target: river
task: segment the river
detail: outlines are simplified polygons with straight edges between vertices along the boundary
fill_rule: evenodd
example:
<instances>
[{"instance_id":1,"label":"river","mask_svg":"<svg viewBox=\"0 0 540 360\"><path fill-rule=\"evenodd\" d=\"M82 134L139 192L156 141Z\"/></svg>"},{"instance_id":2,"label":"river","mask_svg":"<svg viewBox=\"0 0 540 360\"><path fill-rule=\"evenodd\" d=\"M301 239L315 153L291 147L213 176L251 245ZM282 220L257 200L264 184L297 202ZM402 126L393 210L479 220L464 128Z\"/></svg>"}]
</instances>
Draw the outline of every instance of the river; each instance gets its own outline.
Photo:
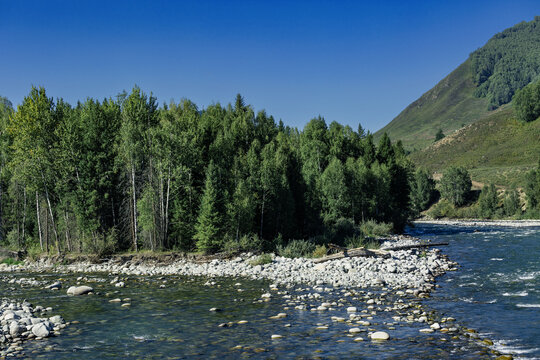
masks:
<instances>
[{"instance_id":1,"label":"river","mask_svg":"<svg viewBox=\"0 0 540 360\"><path fill-rule=\"evenodd\" d=\"M404 300L436 319L451 316L461 325L478 330L482 337L493 339L495 348L529 358L540 357L539 294L540 265L538 260L540 228L481 228L476 232L469 228L435 225L422 225L408 230L411 234L434 241L449 241L450 245L441 250L462 265L459 271L449 273L438 279L440 286L429 299L420 300L413 297L398 298L391 293L380 295L381 290L363 289L359 297L345 296L346 289L294 287L272 292L272 297L265 301L260 296L269 292L270 282L242 279L169 276L126 276L123 280L127 287L118 288L110 284L114 276L102 273L92 274L30 273L0 274L0 297L18 300L26 299L35 304L53 308L52 314L59 314L72 323L59 336L25 343L22 357L41 359L138 359L142 358L171 359L243 358L406 359L431 359L435 358L464 359L493 358L488 349L464 335L454 336L437 332L432 334L419 333L425 324L393 321L397 311L384 311L390 306ZM95 287L96 295L73 297L65 295L65 288L59 291L43 290L42 286L61 279L65 286L74 285L80 275L86 277L78 281ZM354 324L332 321L332 316L348 317L347 306L356 306L371 323L352 336L348 331ZM392 336L388 342L370 342L367 331L386 331ZM295 304L304 303L308 309L319 305L324 301L335 304L327 311L295 310ZM22 286L5 280L25 278L39 282L40 286ZM385 299L370 309L364 298ZM286 317L275 319L277 313L287 313ZM281 339L271 339L274 334L282 335ZM109 302L119 297L122 302ZM215 307L222 311L208 311ZM359 337L365 341L353 341Z\"/></svg>"},{"instance_id":2,"label":"river","mask_svg":"<svg viewBox=\"0 0 540 360\"><path fill-rule=\"evenodd\" d=\"M447 273L439 281L440 287L426 304L442 313L451 314L468 327L478 330L480 334L494 341L494 347L502 352L514 354L516 357L529 359L540 358L540 227L515 228L498 226L468 227L423 224L409 230L410 234L422 238L449 242L449 246L443 248L443 251L460 264L460 271Z\"/></svg>"}]
</instances>

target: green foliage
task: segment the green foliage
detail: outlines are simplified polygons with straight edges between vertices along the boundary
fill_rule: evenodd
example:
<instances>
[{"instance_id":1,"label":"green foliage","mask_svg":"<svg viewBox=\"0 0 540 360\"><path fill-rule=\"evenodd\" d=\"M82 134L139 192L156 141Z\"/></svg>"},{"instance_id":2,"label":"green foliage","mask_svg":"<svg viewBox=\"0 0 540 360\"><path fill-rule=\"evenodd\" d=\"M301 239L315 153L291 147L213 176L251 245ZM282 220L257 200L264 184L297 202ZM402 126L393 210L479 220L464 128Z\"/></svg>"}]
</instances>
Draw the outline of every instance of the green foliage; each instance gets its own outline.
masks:
<instances>
[{"instance_id":1,"label":"green foliage","mask_svg":"<svg viewBox=\"0 0 540 360\"><path fill-rule=\"evenodd\" d=\"M440 127L437 133L436 133L434 142L436 142L443 139L445 136L442 129Z\"/></svg>"},{"instance_id":2,"label":"green foliage","mask_svg":"<svg viewBox=\"0 0 540 360\"><path fill-rule=\"evenodd\" d=\"M536 81L538 82L532 83L517 91L513 99L516 116L520 121L528 122L536 120L540 115L540 81Z\"/></svg>"},{"instance_id":3,"label":"green foliage","mask_svg":"<svg viewBox=\"0 0 540 360\"><path fill-rule=\"evenodd\" d=\"M525 192L527 196L528 204L528 209L540 209L540 160L537 167L537 168L530 171L527 175L526 181Z\"/></svg>"},{"instance_id":4,"label":"green foliage","mask_svg":"<svg viewBox=\"0 0 540 360\"><path fill-rule=\"evenodd\" d=\"M360 226L360 230L364 237L382 237L390 235L392 232L392 224L388 223L379 223L373 220L369 220L364 222Z\"/></svg>"},{"instance_id":5,"label":"green foliage","mask_svg":"<svg viewBox=\"0 0 540 360\"><path fill-rule=\"evenodd\" d=\"M19 265L23 264L23 262L12 258L7 257L9 258L2 259L0 262L0 263L10 265Z\"/></svg>"},{"instance_id":6,"label":"green foliage","mask_svg":"<svg viewBox=\"0 0 540 360\"><path fill-rule=\"evenodd\" d=\"M526 174L537 165L540 149L540 120L527 123L516 121L513 109L509 107L497 111L472 125L461 130L459 134L443 144L437 144L424 150L413 153L409 158L419 167L423 167L432 172L443 172L447 167L458 166L466 167L474 180L484 183L492 182L500 186L519 187L524 187Z\"/></svg>"},{"instance_id":7,"label":"green foliage","mask_svg":"<svg viewBox=\"0 0 540 360\"><path fill-rule=\"evenodd\" d=\"M268 253L266 253L258 256L256 259L249 261L249 264L252 266L263 265L269 264L273 262L272 255Z\"/></svg>"},{"instance_id":8,"label":"green foliage","mask_svg":"<svg viewBox=\"0 0 540 360\"><path fill-rule=\"evenodd\" d=\"M257 234L246 234L241 237L237 240L233 238L229 237L225 237L224 245L223 248L226 252L235 254L242 252L258 252L263 250L264 246L263 242Z\"/></svg>"},{"instance_id":9,"label":"green foliage","mask_svg":"<svg viewBox=\"0 0 540 360\"><path fill-rule=\"evenodd\" d=\"M311 256L313 258L319 258L323 257L327 255L328 250L325 245L317 245Z\"/></svg>"},{"instance_id":10,"label":"green foliage","mask_svg":"<svg viewBox=\"0 0 540 360\"><path fill-rule=\"evenodd\" d=\"M508 103L516 91L522 88L537 78L540 73L540 59L539 55L540 49L540 17L536 16L532 22L522 22L497 34L490 39L487 44L470 55L474 80L478 87L476 91L476 96L487 97L492 108Z\"/></svg>"},{"instance_id":11,"label":"green foliage","mask_svg":"<svg viewBox=\"0 0 540 360\"><path fill-rule=\"evenodd\" d=\"M292 240L285 246L277 246L277 252L280 256L289 258L308 257L314 252L316 248L315 244L309 241L305 240Z\"/></svg>"},{"instance_id":12,"label":"green foliage","mask_svg":"<svg viewBox=\"0 0 540 360\"><path fill-rule=\"evenodd\" d=\"M101 255L128 250L198 250L206 252L272 251L278 246L291 252L311 254L313 244L323 245L329 241L343 243L346 237L360 235L359 225L367 219L392 224L395 230L403 229L409 214L409 183L412 166L401 143L393 144L387 136L375 147L372 134L333 122L328 127L322 116L312 120L302 130L286 127L262 111L257 113L238 95L233 105L214 104L202 110L188 100L158 106L155 98L135 86L131 91L103 101L89 99L72 107L61 99L54 101L47 96L43 88L33 88L15 112L7 101L0 102L0 233L7 235L0 243L20 247L34 247L46 253L54 248L59 252L92 252ZM298 243L291 239L313 239ZM305 242L308 251L300 249Z\"/></svg>"},{"instance_id":13,"label":"green foliage","mask_svg":"<svg viewBox=\"0 0 540 360\"><path fill-rule=\"evenodd\" d=\"M442 197L450 201L453 205L458 206L464 205L472 184L470 176L467 170L462 167L449 167L443 174L440 184L440 191Z\"/></svg>"},{"instance_id":14,"label":"green foliage","mask_svg":"<svg viewBox=\"0 0 540 360\"><path fill-rule=\"evenodd\" d=\"M196 227L196 233L194 237L197 242L197 248L202 251L207 252L213 252L219 250L222 240L221 236L222 216L220 205L221 205L221 197L218 179L218 171L212 161L207 169L207 173L203 195L201 201L201 205Z\"/></svg>"},{"instance_id":15,"label":"green foliage","mask_svg":"<svg viewBox=\"0 0 540 360\"><path fill-rule=\"evenodd\" d=\"M485 218L490 218L494 216L497 211L499 201L497 191L494 185L490 184L491 185L484 185L480 195L478 203L479 207L479 212L481 216Z\"/></svg>"},{"instance_id":16,"label":"green foliage","mask_svg":"<svg viewBox=\"0 0 540 360\"><path fill-rule=\"evenodd\" d=\"M376 240L372 238L369 237L365 237L361 235L355 235L357 236L352 236L346 239L345 244L346 248L357 248L362 247L368 249L376 249L380 248L380 243Z\"/></svg>"},{"instance_id":17,"label":"green foliage","mask_svg":"<svg viewBox=\"0 0 540 360\"><path fill-rule=\"evenodd\" d=\"M443 199L436 204L428 211L428 215L432 218L434 219L447 218L454 218L456 213L454 207L451 202L445 199Z\"/></svg>"},{"instance_id":18,"label":"green foliage","mask_svg":"<svg viewBox=\"0 0 540 360\"><path fill-rule=\"evenodd\" d=\"M435 182L430 175L428 171L422 168L418 168L413 177L410 184L411 190L411 205L412 211L414 215L418 215L422 211L426 210L431 202L433 198L435 191Z\"/></svg>"},{"instance_id":19,"label":"green foliage","mask_svg":"<svg viewBox=\"0 0 540 360\"><path fill-rule=\"evenodd\" d=\"M520 201L519 194L516 189L506 190L506 196L504 197L503 206L504 212L506 216L513 216L521 213L521 206Z\"/></svg>"}]
</instances>

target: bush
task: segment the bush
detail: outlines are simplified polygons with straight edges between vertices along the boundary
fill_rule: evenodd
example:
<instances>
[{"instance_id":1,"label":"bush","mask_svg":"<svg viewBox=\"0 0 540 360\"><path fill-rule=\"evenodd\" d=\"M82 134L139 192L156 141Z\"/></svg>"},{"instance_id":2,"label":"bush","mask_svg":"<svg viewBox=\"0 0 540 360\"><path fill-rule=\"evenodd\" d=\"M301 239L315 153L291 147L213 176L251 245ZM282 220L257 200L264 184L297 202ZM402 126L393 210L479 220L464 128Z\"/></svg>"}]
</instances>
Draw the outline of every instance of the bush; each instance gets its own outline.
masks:
<instances>
[{"instance_id":1,"label":"bush","mask_svg":"<svg viewBox=\"0 0 540 360\"><path fill-rule=\"evenodd\" d=\"M257 234L248 234L250 235L245 235L239 238L238 242L237 240L231 238L227 239L224 243L223 249L227 252L233 254L231 253L247 252L251 251L252 252L257 252L262 251L263 247L263 243Z\"/></svg>"},{"instance_id":2,"label":"bush","mask_svg":"<svg viewBox=\"0 0 540 360\"><path fill-rule=\"evenodd\" d=\"M484 185L484 186L480 195L479 202L479 212L481 216L487 218L492 218L496 214L498 206L498 198L497 191L494 185L490 184L491 185Z\"/></svg>"},{"instance_id":3,"label":"bush","mask_svg":"<svg viewBox=\"0 0 540 360\"><path fill-rule=\"evenodd\" d=\"M325 245L318 245L313 252L312 255L313 258L319 258L323 257L327 255L327 250L328 250Z\"/></svg>"},{"instance_id":4,"label":"bush","mask_svg":"<svg viewBox=\"0 0 540 360\"><path fill-rule=\"evenodd\" d=\"M440 184L440 190L441 196L451 202L455 206L460 206L464 205L472 184L470 176L467 170L462 167L450 167L444 171Z\"/></svg>"},{"instance_id":5,"label":"bush","mask_svg":"<svg viewBox=\"0 0 540 360\"><path fill-rule=\"evenodd\" d=\"M17 260L12 258L6 258L0 261L0 263L1 263L9 265L18 265L22 264L22 261Z\"/></svg>"},{"instance_id":6,"label":"bush","mask_svg":"<svg viewBox=\"0 0 540 360\"><path fill-rule=\"evenodd\" d=\"M504 212L506 216L512 216L522 212L521 211L519 193L514 189L508 191L504 199L503 206Z\"/></svg>"},{"instance_id":7,"label":"bush","mask_svg":"<svg viewBox=\"0 0 540 360\"><path fill-rule=\"evenodd\" d=\"M249 264L253 266L269 264L270 262L271 264L273 260L271 254L266 253L259 256L256 259L249 261Z\"/></svg>"},{"instance_id":8,"label":"bush","mask_svg":"<svg viewBox=\"0 0 540 360\"><path fill-rule=\"evenodd\" d=\"M289 258L308 257L315 251L316 247L312 242L305 240L291 240L285 247L281 246L277 246L277 251L279 255L285 257Z\"/></svg>"},{"instance_id":9,"label":"bush","mask_svg":"<svg viewBox=\"0 0 540 360\"><path fill-rule=\"evenodd\" d=\"M117 238L117 233L115 228L111 228L109 232L103 236L97 236L95 240L91 241L88 241L88 247L91 253L95 254L99 257L105 256L113 254L116 250Z\"/></svg>"},{"instance_id":10,"label":"bush","mask_svg":"<svg viewBox=\"0 0 540 360\"><path fill-rule=\"evenodd\" d=\"M419 168L411 179L410 185L411 189L410 195L412 212L416 216L422 211L428 208L429 204L431 203L435 193L435 183L428 171L424 169Z\"/></svg>"},{"instance_id":11,"label":"bush","mask_svg":"<svg viewBox=\"0 0 540 360\"><path fill-rule=\"evenodd\" d=\"M360 226L360 230L364 237L379 237L388 236L392 231L392 224L388 223L378 223L373 220L369 220L364 222Z\"/></svg>"},{"instance_id":12,"label":"bush","mask_svg":"<svg viewBox=\"0 0 540 360\"><path fill-rule=\"evenodd\" d=\"M443 199L438 203L431 208L428 213L429 216L434 219L445 218L450 218L455 217L455 210L451 203L447 200Z\"/></svg>"},{"instance_id":13,"label":"bush","mask_svg":"<svg viewBox=\"0 0 540 360\"><path fill-rule=\"evenodd\" d=\"M367 238L363 236L359 235L361 236L356 236L350 237L346 239L345 244L347 248L356 248L363 247L369 249L376 249L380 248L380 242L372 238Z\"/></svg>"}]
</instances>

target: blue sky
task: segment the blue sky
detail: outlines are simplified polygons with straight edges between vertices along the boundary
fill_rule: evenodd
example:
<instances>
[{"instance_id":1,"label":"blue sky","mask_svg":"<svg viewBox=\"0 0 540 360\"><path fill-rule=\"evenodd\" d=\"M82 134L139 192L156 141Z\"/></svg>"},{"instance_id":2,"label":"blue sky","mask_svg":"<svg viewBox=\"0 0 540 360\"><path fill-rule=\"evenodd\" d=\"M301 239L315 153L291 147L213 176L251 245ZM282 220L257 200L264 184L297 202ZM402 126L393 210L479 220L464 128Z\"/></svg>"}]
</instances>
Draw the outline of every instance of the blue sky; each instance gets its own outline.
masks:
<instances>
[{"instance_id":1,"label":"blue sky","mask_svg":"<svg viewBox=\"0 0 540 360\"><path fill-rule=\"evenodd\" d=\"M2 42L0 53L0 94L18 105L33 85L43 85L51 97L62 97L71 103L90 97L99 98L110 97L137 84L146 92L152 92L161 103L187 98L204 107L213 103L230 103L238 92L257 110L263 109L289 125L301 127L314 116L321 115L329 122L335 120L357 128L358 123L374 132L390 121L402 110L464 61L472 51L481 46L494 34L523 20L529 21L540 14L540 1L302 1L32 1L0 0L0 31Z\"/></svg>"}]
</instances>

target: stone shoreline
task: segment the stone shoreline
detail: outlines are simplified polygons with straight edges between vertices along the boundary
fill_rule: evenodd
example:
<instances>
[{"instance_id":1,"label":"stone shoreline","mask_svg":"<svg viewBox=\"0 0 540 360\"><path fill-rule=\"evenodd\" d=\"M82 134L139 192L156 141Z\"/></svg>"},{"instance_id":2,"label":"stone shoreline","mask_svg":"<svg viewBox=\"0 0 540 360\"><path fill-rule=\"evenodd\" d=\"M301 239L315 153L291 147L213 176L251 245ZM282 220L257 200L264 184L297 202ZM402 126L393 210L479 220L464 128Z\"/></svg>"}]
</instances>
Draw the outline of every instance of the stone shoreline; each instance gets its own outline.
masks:
<instances>
[{"instance_id":1,"label":"stone shoreline","mask_svg":"<svg viewBox=\"0 0 540 360\"><path fill-rule=\"evenodd\" d=\"M306 295L283 295L291 300L297 297L296 302L292 301L284 310L292 306L296 309L302 310L323 311L343 304L324 302L320 296L321 292L338 293L356 300L360 306L366 306L370 314L375 314L374 310L397 312L394 321L407 323L416 322L425 324L426 328L419 331L429 333L435 332L460 334L482 344L480 339L472 339L473 334L455 324L450 324L453 319L449 318L433 319L416 303L405 299L429 297L429 293L436 287L435 279L447 271L457 270L458 264L450 260L436 248L416 249L389 251L389 257L364 257L344 258L317 264L310 259L303 258L291 259L272 255L272 262L264 265L253 265L253 261L258 259L257 255L247 253L228 260L214 259L202 263L184 259L177 259L165 262L147 256L143 260L138 256L113 258L99 264L87 261L66 265L57 264L49 259L42 259L35 262L25 261L23 265L15 266L0 265L0 272L16 272L20 271L58 273L105 273L109 276L116 276L115 281L121 276L165 276L170 275L201 276L213 278L224 277L258 279L266 279L272 282L271 289L286 288L299 285L313 287L313 292ZM406 236L395 236L383 243L381 248L418 244L418 239ZM348 307L349 319L345 321L351 326L368 326L370 322L363 318L365 314L358 315L355 307ZM20 348L20 341L12 341L8 344L10 353L0 351L0 357L15 355ZM262 295L263 300L273 295L268 293ZM208 280L209 287L215 281ZM376 333L368 332L370 338ZM394 325L389 324L388 329L392 329ZM398 300L389 300L395 296ZM358 331L367 331L363 328Z\"/></svg>"},{"instance_id":2,"label":"stone shoreline","mask_svg":"<svg viewBox=\"0 0 540 360\"><path fill-rule=\"evenodd\" d=\"M535 219L527 220L491 220L457 219L443 219L441 220L417 220L412 223L415 224L433 224L455 226L478 227L494 226L517 227L531 227L540 226L540 220L533 220Z\"/></svg>"},{"instance_id":3,"label":"stone shoreline","mask_svg":"<svg viewBox=\"0 0 540 360\"><path fill-rule=\"evenodd\" d=\"M99 264L86 261L68 265L53 264L48 258L34 262L26 261L20 266L0 266L0 271L63 272L81 273L104 272L121 275L174 275L220 277L242 277L254 279L267 279L277 284L329 285L335 287L353 287L362 288L386 286L395 289L411 289L417 293L426 293L433 289L435 278L443 274L447 271L456 270L457 263L451 261L436 248L390 251L390 257L351 257L315 264L312 259L302 258L291 259L273 255L271 263L260 265L251 265L259 256L248 253L229 260L214 259L207 262L199 263L184 259L175 260L169 263L149 260L141 261L136 258L122 262L115 258ZM414 244L419 243L417 239L404 236L396 236L382 243L381 248Z\"/></svg>"}]
</instances>

